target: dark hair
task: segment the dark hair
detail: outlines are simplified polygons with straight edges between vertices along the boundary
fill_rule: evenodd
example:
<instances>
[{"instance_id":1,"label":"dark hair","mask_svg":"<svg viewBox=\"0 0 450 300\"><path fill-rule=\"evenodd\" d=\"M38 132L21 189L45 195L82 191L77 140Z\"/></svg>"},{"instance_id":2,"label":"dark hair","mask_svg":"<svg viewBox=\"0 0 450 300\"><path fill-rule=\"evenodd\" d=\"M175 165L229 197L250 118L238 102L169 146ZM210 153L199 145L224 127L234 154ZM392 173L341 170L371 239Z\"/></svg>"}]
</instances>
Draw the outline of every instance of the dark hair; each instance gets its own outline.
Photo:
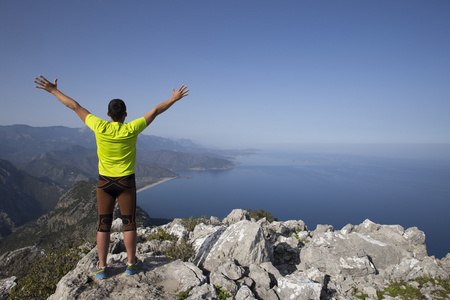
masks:
<instances>
[{"instance_id":1,"label":"dark hair","mask_svg":"<svg viewBox=\"0 0 450 300\"><path fill-rule=\"evenodd\" d=\"M113 121L117 122L123 119L124 116L126 112L126 106L123 100L119 99L114 99L112 100L111 100L108 106L108 110L109 114Z\"/></svg>"}]
</instances>

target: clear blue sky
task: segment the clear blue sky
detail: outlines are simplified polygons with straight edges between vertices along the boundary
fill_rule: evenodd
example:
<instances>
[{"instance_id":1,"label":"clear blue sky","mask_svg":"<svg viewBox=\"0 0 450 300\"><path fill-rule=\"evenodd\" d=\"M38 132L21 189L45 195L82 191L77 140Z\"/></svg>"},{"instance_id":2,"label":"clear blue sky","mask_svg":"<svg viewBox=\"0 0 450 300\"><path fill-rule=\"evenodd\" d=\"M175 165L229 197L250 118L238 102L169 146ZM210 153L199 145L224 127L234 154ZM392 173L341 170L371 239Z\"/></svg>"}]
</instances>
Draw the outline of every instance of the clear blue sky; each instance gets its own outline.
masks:
<instances>
[{"instance_id":1,"label":"clear blue sky","mask_svg":"<svg viewBox=\"0 0 450 300\"><path fill-rule=\"evenodd\" d=\"M35 88L33 77L41 74L52 80L57 77L59 89L75 99L92 113L106 119L106 105L112 98L122 98L127 102L129 119L137 118L171 96L171 89L187 83L191 94L159 117L144 133L173 138L189 138L205 145L229 148L302 145L308 143L450 143L450 0L344 1L328 0L238 1L98 1L38 1L6 0L0 2L1 71L0 92L0 125L25 124L36 126L54 126L82 127L83 123L70 111L49 94Z\"/></svg>"}]
</instances>

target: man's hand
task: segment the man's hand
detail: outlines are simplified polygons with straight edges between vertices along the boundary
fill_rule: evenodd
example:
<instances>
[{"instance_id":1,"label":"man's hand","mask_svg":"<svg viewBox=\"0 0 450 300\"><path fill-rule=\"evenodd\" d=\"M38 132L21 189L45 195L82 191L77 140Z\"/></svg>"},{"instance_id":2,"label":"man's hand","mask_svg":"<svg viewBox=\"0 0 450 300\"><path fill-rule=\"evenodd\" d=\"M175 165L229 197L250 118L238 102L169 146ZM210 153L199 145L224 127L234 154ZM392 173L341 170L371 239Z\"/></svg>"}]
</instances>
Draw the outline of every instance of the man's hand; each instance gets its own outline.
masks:
<instances>
[{"instance_id":1,"label":"man's hand","mask_svg":"<svg viewBox=\"0 0 450 300\"><path fill-rule=\"evenodd\" d=\"M51 93L56 90L57 90L57 80L59 79L55 79L53 83L50 83L46 78L41 75L40 74L40 78L36 77L34 82L39 85L35 87L38 88L46 90L46 91Z\"/></svg>"},{"instance_id":2,"label":"man's hand","mask_svg":"<svg viewBox=\"0 0 450 300\"><path fill-rule=\"evenodd\" d=\"M187 86L183 85L176 91L175 92L174 88L172 89L173 93L173 97L172 98L177 101L184 97L188 95L189 90L187 90Z\"/></svg>"}]
</instances>

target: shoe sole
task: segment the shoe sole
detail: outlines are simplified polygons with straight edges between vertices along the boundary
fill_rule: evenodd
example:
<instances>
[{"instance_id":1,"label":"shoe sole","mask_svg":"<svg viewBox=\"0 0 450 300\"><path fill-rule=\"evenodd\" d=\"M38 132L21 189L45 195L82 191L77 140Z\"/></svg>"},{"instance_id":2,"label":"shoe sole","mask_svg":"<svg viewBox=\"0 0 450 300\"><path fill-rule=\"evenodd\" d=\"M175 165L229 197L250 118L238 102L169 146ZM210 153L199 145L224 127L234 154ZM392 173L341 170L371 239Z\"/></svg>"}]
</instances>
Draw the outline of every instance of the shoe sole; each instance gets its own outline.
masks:
<instances>
[{"instance_id":1,"label":"shoe sole","mask_svg":"<svg viewBox=\"0 0 450 300\"><path fill-rule=\"evenodd\" d=\"M135 275L137 272L138 271L130 270L126 270L126 274L131 275Z\"/></svg>"},{"instance_id":2,"label":"shoe sole","mask_svg":"<svg viewBox=\"0 0 450 300\"><path fill-rule=\"evenodd\" d=\"M97 276L96 274L96 279L105 279L107 276L107 274L98 274Z\"/></svg>"}]
</instances>

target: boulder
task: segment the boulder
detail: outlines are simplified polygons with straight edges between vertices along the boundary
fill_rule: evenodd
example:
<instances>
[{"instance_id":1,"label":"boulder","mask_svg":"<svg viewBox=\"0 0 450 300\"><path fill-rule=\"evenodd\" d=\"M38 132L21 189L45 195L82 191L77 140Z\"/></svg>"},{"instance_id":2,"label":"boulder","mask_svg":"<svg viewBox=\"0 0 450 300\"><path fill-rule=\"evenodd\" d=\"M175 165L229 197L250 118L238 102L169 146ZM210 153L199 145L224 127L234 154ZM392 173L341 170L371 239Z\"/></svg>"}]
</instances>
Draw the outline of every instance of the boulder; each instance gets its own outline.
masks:
<instances>
[{"instance_id":1,"label":"boulder","mask_svg":"<svg viewBox=\"0 0 450 300\"><path fill-rule=\"evenodd\" d=\"M233 260L229 260L219 266L218 271L222 273L223 275L232 280L239 280L244 274L245 270L240 266L236 265L236 264Z\"/></svg>"},{"instance_id":2,"label":"boulder","mask_svg":"<svg viewBox=\"0 0 450 300\"><path fill-rule=\"evenodd\" d=\"M210 299L217 299L218 296L215 288L213 285L205 283L204 285L194 287L189 293L187 300Z\"/></svg>"},{"instance_id":3,"label":"boulder","mask_svg":"<svg viewBox=\"0 0 450 300\"><path fill-rule=\"evenodd\" d=\"M391 276L388 278L395 280L403 280L407 281L426 276L433 278L448 278L449 274L447 270L440 265L436 260L429 257L426 257L420 260L413 258L406 259L400 262L398 265L392 266L385 271Z\"/></svg>"},{"instance_id":4,"label":"boulder","mask_svg":"<svg viewBox=\"0 0 450 300\"><path fill-rule=\"evenodd\" d=\"M277 292L281 300L282 299L294 299L299 300L320 299L322 288L322 284L314 282L305 276L300 273L294 273L278 279L278 283Z\"/></svg>"},{"instance_id":5,"label":"boulder","mask_svg":"<svg viewBox=\"0 0 450 300\"><path fill-rule=\"evenodd\" d=\"M425 241L425 234L416 227L412 227L405 230L401 225L382 225L376 224L367 219L363 223L353 228L353 231L381 242L402 248L411 253L414 258L421 258L427 256Z\"/></svg>"},{"instance_id":6,"label":"boulder","mask_svg":"<svg viewBox=\"0 0 450 300\"><path fill-rule=\"evenodd\" d=\"M247 220L250 221L250 215L248 211L241 209L234 209L227 217L223 219L222 223L224 224L231 225L243 220Z\"/></svg>"},{"instance_id":7,"label":"boulder","mask_svg":"<svg viewBox=\"0 0 450 300\"><path fill-rule=\"evenodd\" d=\"M235 297L235 300L254 300L256 299L253 293L249 287L245 285L241 286L237 293Z\"/></svg>"},{"instance_id":8,"label":"boulder","mask_svg":"<svg viewBox=\"0 0 450 300\"><path fill-rule=\"evenodd\" d=\"M220 272L218 271L215 271L211 272L209 277L210 283L214 286L218 286L227 291L233 296L237 293L238 289L238 287L236 283L232 280L228 278Z\"/></svg>"},{"instance_id":9,"label":"boulder","mask_svg":"<svg viewBox=\"0 0 450 300\"><path fill-rule=\"evenodd\" d=\"M405 258L409 258L410 254L403 248L377 240L363 234L354 232L347 234L343 234L339 232L323 232L314 234L311 242L307 243L300 253L301 269L316 268L322 272L334 276L341 274L356 277L361 277L366 275L377 274L379 269L384 269L391 265L395 265L401 262Z\"/></svg>"},{"instance_id":10,"label":"boulder","mask_svg":"<svg viewBox=\"0 0 450 300\"><path fill-rule=\"evenodd\" d=\"M229 226L220 236L207 253L207 249L199 249L196 257L202 257L202 260L198 262L200 266L209 271L215 270L216 268L230 259L235 260L241 267L248 267L252 264L258 264L272 260L273 252L272 246L268 242L261 228L258 224L244 220Z\"/></svg>"}]
</instances>

